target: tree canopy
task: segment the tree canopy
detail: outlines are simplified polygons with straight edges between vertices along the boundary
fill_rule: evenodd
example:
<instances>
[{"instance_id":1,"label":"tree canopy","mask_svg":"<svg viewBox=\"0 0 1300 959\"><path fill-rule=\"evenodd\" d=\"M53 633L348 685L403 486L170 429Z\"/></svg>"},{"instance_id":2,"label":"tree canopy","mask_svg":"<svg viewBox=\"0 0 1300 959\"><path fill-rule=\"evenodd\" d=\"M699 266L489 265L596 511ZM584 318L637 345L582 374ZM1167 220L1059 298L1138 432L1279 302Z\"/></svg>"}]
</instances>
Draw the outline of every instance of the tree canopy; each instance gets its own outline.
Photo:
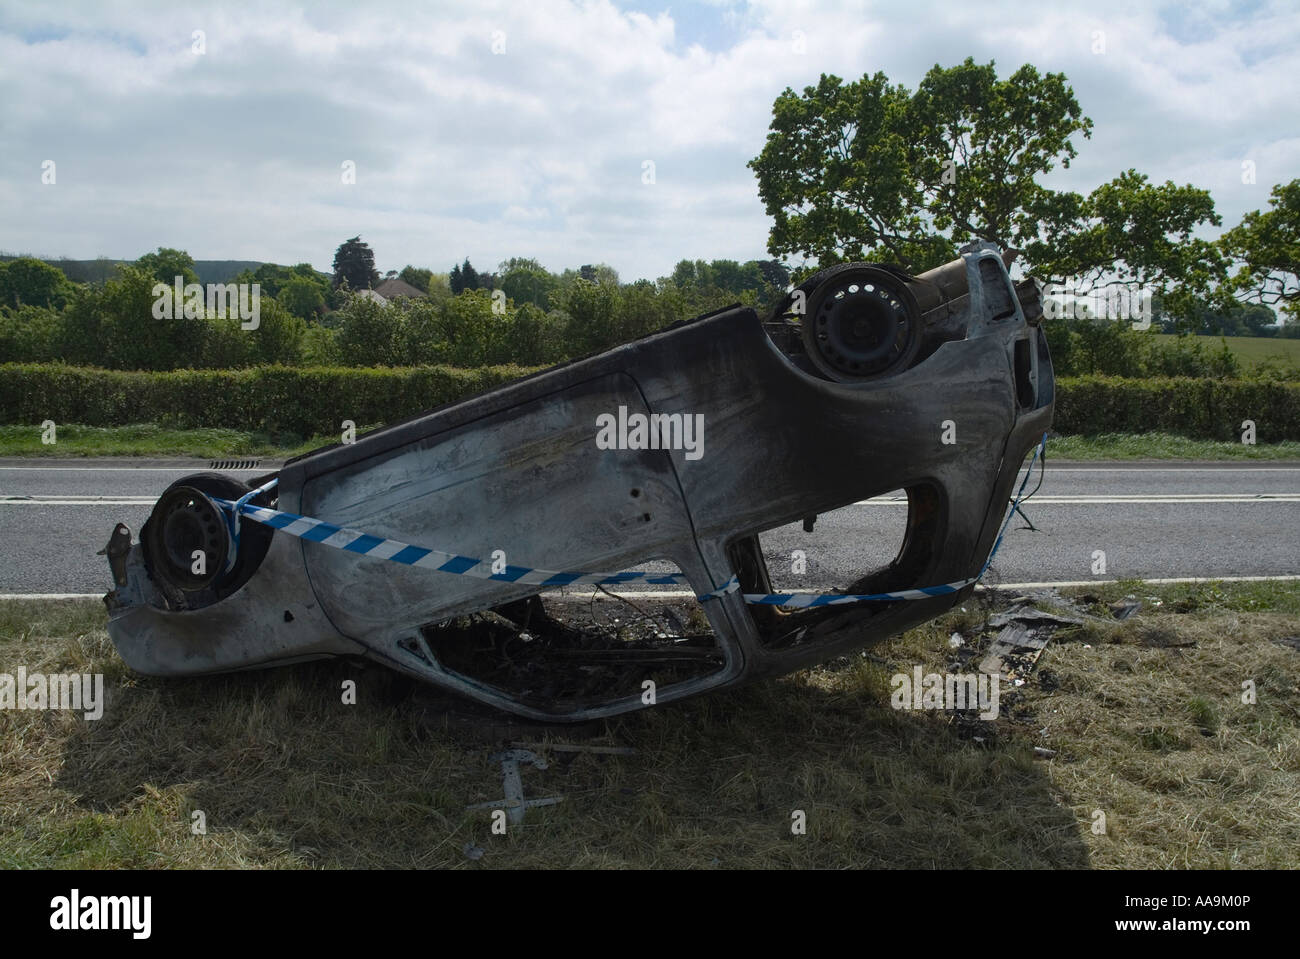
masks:
<instances>
[{"instance_id":1,"label":"tree canopy","mask_svg":"<svg viewBox=\"0 0 1300 959\"><path fill-rule=\"evenodd\" d=\"M1244 216L1241 224L1225 233L1219 242L1225 256L1239 265L1228 286L1230 290L1248 301L1270 305L1282 303L1290 314L1300 314L1300 179L1294 179L1288 183L1275 186L1270 195L1270 210L1262 213L1257 210Z\"/></svg>"},{"instance_id":2,"label":"tree canopy","mask_svg":"<svg viewBox=\"0 0 1300 959\"><path fill-rule=\"evenodd\" d=\"M192 256L183 250L159 247L156 251L143 255L136 261L135 265L151 275L158 281L171 286L177 276L182 277L184 284L199 283L199 277L194 268L195 262Z\"/></svg>"},{"instance_id":3,"label":"tree canopy","mask_svg":"<svg viewBox=\"0 0 1300 959\"><path fill-rule=\"evenodd\" d=\"M345 283L352 290L370 289L379 282L379 275L375 267L374 254L369 246L357 236L347 240L337 248L333 263L333 284L336 288Z\"/></svg>"},{"instance_id":4,"label":"tree canopy","mask_svg":"<svg viewBox=\"0 0 1300 959\"><path fill-rule=\"evenodd\" d=\"M1130 169L1086 196L1045 186L1040 178L1077 157L1074 136L1090 137L1092 129L1063 73L1041 73L1028 63L1001 80L992 62L980 65L969 58L956 67L930 69L914 93L879 73L848 84L829 74L799 94L788 88L775 100L770 131L762 151L750 164L758 179L760 195L774 221L767 248L776 257L797 254L825 266L846 260L884 260L918 273L953 258L961 245L977 238L1024 251L1027 270L1044 278L1135 279L1164 288L1181 283L1202 291L1222 272L1222 258L1214 244L1190 238L1196 226L1220 223L1208 193L1190 186L1149 183L1145 175Z\"/></svg>"}]
</instances>

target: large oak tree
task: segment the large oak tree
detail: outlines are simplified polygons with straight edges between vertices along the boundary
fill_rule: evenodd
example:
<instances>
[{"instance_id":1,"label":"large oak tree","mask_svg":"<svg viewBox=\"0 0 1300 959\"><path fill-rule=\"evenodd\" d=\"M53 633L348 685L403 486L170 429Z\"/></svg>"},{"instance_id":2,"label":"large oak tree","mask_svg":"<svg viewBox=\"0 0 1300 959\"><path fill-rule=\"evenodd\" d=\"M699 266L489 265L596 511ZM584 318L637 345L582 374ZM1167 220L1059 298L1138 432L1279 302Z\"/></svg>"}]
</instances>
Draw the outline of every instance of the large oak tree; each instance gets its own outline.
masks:
<instances>
[{"instance_id":1,"label":"large oak tree","mask_svg":"<svg viewBox=\"0 0 1300 959\"><path fill-rule=\"evenodd\" d=\"M767 249L775 256L799 255L821 266L848 260L889 260L917 273L954 258L960 245L978 238L1023 251L1026 269L1046 280L1082 279L1081 288L1097 283L1137 281L1164 291L1172 285L1204 292L1224 270L1217 245L1191 237L1198 225L1220 223L1208 193L1190 186L1152 183L1132 169L1086 195L1045 187L1041 178L1077 157L1074 136L1091 137L1092 121L1084 115L1065 76L1026 65L1000 80L993 63L979 65L969 58L959 66L931 68L914 92L878 73L850 83L828 74L799 94L788 88L777 97L766 145L750 164L758 179L760 195L774 222Z\"/></svg>"}]
</instances>

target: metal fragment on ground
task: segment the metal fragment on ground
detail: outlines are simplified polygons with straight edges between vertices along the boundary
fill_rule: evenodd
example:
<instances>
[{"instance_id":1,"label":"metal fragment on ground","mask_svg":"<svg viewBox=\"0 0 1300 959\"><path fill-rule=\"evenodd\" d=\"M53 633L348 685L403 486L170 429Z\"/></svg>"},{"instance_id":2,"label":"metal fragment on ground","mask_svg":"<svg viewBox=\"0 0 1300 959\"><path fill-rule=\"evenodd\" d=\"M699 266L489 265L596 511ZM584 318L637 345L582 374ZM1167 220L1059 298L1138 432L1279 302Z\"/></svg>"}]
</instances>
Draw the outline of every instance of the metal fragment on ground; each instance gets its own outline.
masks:
<instances>
[{"instance_id":1,"label":"metal fragment on ground","mask_svg":"<svg viewBox=\"0 0 1300 959\"><path fill-rule=\"evenodd\" d=\"M1006 680L1015 679L1016 675L1030 672L1047 643L1047 634L1015 623L1003 628L990 646L979 666L979 671L989 675L997 675ZM1014 667L1010 670L1006 664L1014 660Z\"/></svg>"},{"instance_id":2,"label":"metal fragment on ground","mask_svg":"<svg viewBox=\"0 0 1300 959\"><path fill-rule=\"evenodd\" d=\"M468 810L496 809L501 808L507 810L507 819L512 824L522 824L527 808L554 805L564 800L562 796L529 799L525 797L520 767L520 763L526 763L540 770L549 768L545 761L529 750L523 749L512 749L490 756L491 761L501 762L505 797L500 800L494 800L469 806Z\"/></svg>"},{"instance_id":3,"label":"metal fragment on ground","mask_svg":"<svg viewBox=\"0 0 1300 959\"><path fill-rule=\"evenodd\" d=\"M1132 617L1141 609L1142 604L1140 601L1131 600L1127 601L1118 601L1109 605L1112 614L1116 620L1126 620Z\"/></svg>"},{"instance_id":4,"label":"metal fragment on ground","mask_svg":"<svg viewBox=\"0 0 1300 959\"><path fill-rule=\"evenodd\" d=\"M578 752L602 755L617 755L628 756L637 755L637 749L630 747L545 743L511 742L512 747L533 750L549 750L561 752Z\"/></svg>"}]
</instances>

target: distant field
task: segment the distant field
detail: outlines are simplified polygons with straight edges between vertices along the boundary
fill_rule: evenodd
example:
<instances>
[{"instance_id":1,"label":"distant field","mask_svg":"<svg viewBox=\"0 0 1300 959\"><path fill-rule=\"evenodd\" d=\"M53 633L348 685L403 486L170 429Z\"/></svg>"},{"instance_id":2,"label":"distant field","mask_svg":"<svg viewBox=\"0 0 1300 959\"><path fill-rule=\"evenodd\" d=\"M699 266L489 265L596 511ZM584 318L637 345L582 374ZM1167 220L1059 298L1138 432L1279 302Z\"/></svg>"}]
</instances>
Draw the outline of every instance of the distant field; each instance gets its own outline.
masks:
<instances>
[{"instance_id":1,"label":"distant field","mask_svg":"<svg viewBox=\"0 0 1300 959\"><path fill-rule=\"evenodd\" d=\"M1208 349L1216 349L1220 339L1226 339L1228 346L1243 363L1253 366L1265 360L1272 360L1281 365L1300 366L1300 339L1289 339L1231 336L1227 337L1205 336L1201 338ZM1160 341L1171 341L1177 338L1174 334L1152 334Z\"/></svg>"}]
</instances>

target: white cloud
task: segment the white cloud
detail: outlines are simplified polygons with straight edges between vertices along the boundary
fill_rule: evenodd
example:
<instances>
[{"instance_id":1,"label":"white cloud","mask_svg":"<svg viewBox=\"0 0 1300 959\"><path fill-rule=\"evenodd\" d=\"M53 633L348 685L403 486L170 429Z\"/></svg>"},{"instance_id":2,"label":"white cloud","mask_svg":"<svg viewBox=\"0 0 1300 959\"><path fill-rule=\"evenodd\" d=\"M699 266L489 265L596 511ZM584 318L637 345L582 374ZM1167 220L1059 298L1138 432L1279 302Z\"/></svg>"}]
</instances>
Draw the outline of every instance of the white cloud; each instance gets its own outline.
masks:
<instances>
[{"instance_id":1,"label":"white cloud","mask_svg":"<svg viewBox=\"0 0 1300 959\"><path fill-rule=\"evenodd\" d=\"M467 255L484 269L511 255L536 256L553 269L606 260L626 278L664 275L680 257L764 257L769 224L746 163L762 148L773 99L784 87L812 85L823 70L850 79L879 70L912 88L932 65L996 59L1004 75L1024 62L1066 73L1096 131L1070 169L1053 173L1052 183L1084 191L1128 168L1211 189L1227 224L1266 204L1270 185L1300 176L1300 90L1290 53L1300 42L1300 18L1289 3L1208 3L1151 8L1114 0L1031 7L1018 3L868 5L785 2L689 7L665 0L555 2L534 4L352 5L211 4L184 11L167 4L9 5L0 14L0 248L52 255L133 257L159 245L183 247L197 257L329 263L337 243L360 232L384 269L411 263L444 270ZM57 186L40 185L41 161L58 162ZM1257 162L1257 184L1240 183L1245 158ZM342 184L340 164L355 161L357 184ZM191 52L194 30L204 30L206 54ZM1106 52L1093 54L1094 31L1105 31ZM645 160L655 163L655 184L641 182Z\"/></svg>"}]
</instances>

